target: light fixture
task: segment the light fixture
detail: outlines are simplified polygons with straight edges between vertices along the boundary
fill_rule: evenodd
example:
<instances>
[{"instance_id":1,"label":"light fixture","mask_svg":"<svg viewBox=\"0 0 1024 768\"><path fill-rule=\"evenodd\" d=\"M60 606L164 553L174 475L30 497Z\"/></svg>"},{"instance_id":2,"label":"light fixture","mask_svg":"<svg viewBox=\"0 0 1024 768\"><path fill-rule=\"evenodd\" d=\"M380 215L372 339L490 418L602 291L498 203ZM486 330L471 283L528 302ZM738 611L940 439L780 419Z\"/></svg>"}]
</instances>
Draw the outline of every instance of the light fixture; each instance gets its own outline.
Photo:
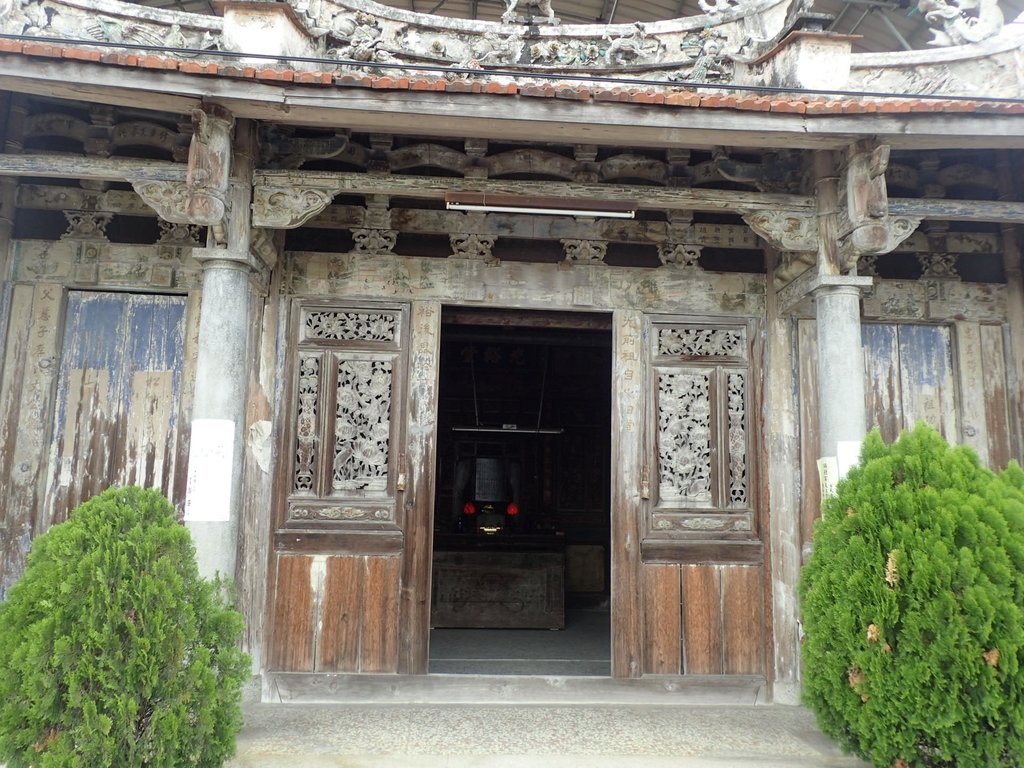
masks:
<instances>
[{"instance_id":1,"label":"light fixture","mask_svg":"<svg viewBox=\"0 0 1024 768\"><path fill-rule=\"evenodd\" d=\"M599 200L576 201L563 198L464 192L446 192L445 197L447 210L532 214L537 215L557 215L596 218L635 218L635 204L627 202Z\"/></svg>"}]
</instances>

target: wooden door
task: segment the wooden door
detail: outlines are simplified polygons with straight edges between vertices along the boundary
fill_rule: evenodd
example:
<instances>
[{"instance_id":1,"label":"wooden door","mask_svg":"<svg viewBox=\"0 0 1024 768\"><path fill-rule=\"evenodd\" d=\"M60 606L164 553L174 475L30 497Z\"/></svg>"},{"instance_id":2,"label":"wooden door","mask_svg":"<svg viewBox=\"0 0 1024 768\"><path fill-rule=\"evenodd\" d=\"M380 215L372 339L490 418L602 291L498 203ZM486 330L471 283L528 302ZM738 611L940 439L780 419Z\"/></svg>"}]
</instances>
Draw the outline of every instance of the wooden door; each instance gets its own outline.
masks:
<instances>
[{"instance_id":1,"label":"wooden door","mask_svg":"<svg viewBox=\"0 0 1024 768\"><path fill-rule=\"evenodd\" d=\"M159 489L174 502L183 502L189 402L184 402L185 382L186 297L104 292L70 291L67 300L51 455L51 478L46 519L50 524L63 520L76 505L111 486L134 484Z\"/></svg>"},{"instance_id":2,"label":"wooden door","mask_svg":"<svg viewBox=\"0 0 1024 768\"><path fill-rule=\"evenodd\" d=\"M642 640L638 671L644 674L695 675L764 675L767 631L764 604L764 552L754 449L758 422L755 417L758 388L752 365L756 348L756 324L748 321L651 316L641 319L638 341L643 380L638 393L644 401L637 420L643 425L640 435L639 517L634 528L640 543L635 589L639 597L639 635ZM623 431L631 432L628 412ZM631 357L624 344L621 354Z\"/></svg>"},{"instance_id":3,"label":"wooden door","mask_svg":"<svg viewBox=\"0 0 1024 768\"><path fill-rule=\"evenodd\" d=\"M407 306L303 302L295 305L290 322L290 383L287 390L287 425L279 485L281 496L275 519L270 616L273 624L267 667L274 672L394 672L398 670L400 587L404 548L403 503L407 472L403 438L409 322Z\"/></svg>"}]
</instances>

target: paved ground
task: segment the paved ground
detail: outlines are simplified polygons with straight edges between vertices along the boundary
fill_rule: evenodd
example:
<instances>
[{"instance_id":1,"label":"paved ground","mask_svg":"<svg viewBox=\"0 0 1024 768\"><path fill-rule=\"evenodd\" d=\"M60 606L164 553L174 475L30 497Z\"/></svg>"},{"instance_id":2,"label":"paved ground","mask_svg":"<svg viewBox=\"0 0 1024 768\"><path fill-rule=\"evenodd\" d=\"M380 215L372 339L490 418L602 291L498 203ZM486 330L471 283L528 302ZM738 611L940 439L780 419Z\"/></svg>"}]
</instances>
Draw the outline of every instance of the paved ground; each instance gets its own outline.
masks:
<instances>
[{"instance_id":1,"label":"paved ground","mask_svg":"<svg viewBox=\"0 0 1024 768\"><path fill-rule=\"evenodd\" d=\"M782 706L736 706L594 705L590 706L412 705L285 705L247 704L246 721L231 768L561 768L851 768L861 768L866 764L843 755L815 728L813 716L803 708Z\"/></svg>"}]
</instances>

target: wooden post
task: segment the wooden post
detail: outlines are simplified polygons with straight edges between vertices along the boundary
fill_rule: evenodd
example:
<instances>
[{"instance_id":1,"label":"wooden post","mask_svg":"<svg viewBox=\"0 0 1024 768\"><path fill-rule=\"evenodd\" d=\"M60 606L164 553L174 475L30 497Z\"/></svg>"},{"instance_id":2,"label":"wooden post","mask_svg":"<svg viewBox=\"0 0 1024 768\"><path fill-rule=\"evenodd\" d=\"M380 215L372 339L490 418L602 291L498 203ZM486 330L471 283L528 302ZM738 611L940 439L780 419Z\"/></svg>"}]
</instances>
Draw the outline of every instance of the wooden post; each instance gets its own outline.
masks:
<instances>
[{"instance_id":1,"label":"wooden post","mask_svg":"<svg viewBox=\"0 0 1024 768\"><path fill-rule=\"evenodd\" d=\"M799 704L800 684L799 607L796 593L801 563L801 535L799 474L800 458L800 420L794 395L793 325L789 319L780 315L777 301L774 275L779 262L777 253L770 251L766 301L766 340L764 361L763 436L767 461L766 503L769 509L768 535L770 543L772 639L773 661L771 672L773 702L787 704Z\"/></svg>"},{"instance_id":2,"label":"wooden post","mask_svg":"<svg viewBox=\"0 0 1024 768\"><path fill-rule=\"evenodd\" d=\"M641 495L645 455L643 405L646 392L647 369L645 352L646 332L642 313L632 310L618 310L613 314L612 457L611 559L612 676L616 678L633 678L641 676L643 669L642 609L640 571L640 522L643 506Z\"/></svg>"},{"instance_id":3,"label":"wooden post","mask_svg":"<svg viewBox=\"0 0 1024 768\"><path fill-rule=\"evenodd\" d=\"M1003 249L1004 267L1007 283L1007 363L1009 375L1011 442L1013 454L1018 460L1024 458L1024 383L1024 277L1022 273L1023 262L1018 225L1006 224L1001 230ZM1017 192L1015 182L1016 176L1022 169L1019 156L1003 152L997 167L1000 201L1013 199Z\"/></svg>"},{"instance_id":4,"label":"wooden post","mask_svg":"<svg viewBox=\"0 0 1024 768\"><path fill-rule=\"evenodd\" d=\"M404 490L399 490L404 511L405 552L400 594L399 673L422 674L427 673L430 622L432 539L437 456L436 452L441 306L438 301L415 301L412 308L407 442Z\"/></svg>"}]
</instances>

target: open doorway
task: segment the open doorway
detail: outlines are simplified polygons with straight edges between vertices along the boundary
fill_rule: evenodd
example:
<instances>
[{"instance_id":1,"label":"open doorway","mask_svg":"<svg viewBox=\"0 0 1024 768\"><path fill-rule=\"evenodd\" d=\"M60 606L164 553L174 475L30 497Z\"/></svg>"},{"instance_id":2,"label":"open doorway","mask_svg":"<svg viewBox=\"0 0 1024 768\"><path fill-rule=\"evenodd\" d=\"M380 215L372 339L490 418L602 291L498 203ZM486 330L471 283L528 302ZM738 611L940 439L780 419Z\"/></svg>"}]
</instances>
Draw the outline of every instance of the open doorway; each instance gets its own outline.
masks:
<instances>
[{"instance_id":1,"label":"open doorway","mask_svg":"<svg viewBox=\"0 0 1024 768\"><path fill-rule=\"evenodd\" d=\"M610 672L610 492L611 322L607 315L447 308L442 317L438 426L437 496L435 502L429 672L438 673L608 676Z\"/></svg>"}]
</instances>

